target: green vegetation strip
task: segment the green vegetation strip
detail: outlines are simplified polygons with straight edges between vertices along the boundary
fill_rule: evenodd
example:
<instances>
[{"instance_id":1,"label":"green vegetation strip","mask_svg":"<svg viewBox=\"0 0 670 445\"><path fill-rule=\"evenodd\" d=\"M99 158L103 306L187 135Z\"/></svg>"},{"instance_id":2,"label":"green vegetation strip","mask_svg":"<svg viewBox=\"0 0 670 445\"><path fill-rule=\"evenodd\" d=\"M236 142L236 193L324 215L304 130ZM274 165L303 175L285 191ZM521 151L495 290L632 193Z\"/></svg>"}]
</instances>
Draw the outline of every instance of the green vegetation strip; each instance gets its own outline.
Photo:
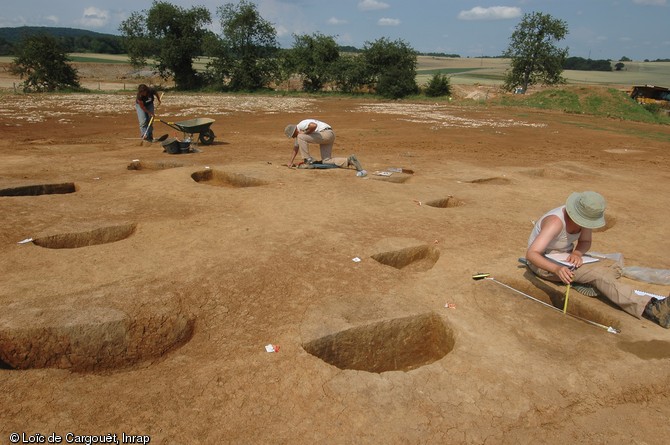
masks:
<instances>
[{"instance_id":1,"label":"green vegetation strip","mask_svg":"<svg viewBox=\"0 0 670 445\"><path fill-rule=\"evenodd\" d=\"M421 69L417 70L417 74L429 75L438 74L453 74L469 72L478 70L481 68L443 68L439 69Z\"/></svg>"},{"instance_id":2,"label":"green vegetation strip","mask_svg":"<svg viewBox=\"0 0 670 445\"><path fill-rule=\"evenodd\" d=\"M123 64L129 64L128 60L116 60L108 58L101 58L82 56L69 56L69 59L74 62L87 63L100 63Z\"/></svg>"},{"instance_id":3,"label":"green vegetation strip","mask_svg":"<svg viewBox=\"0 0 670 445\"><path fill-rule=\"evenodd\" d=\"M509 106L521 106L549 110L560 110L568 113L583 114L649 123L670 124L670 117L659 113L651 112L633 100L625 93L612 88L604 89L584 88L573 89L553 89L527 95L508 95L502 96L494 101L500 105Z\"/></svg>"}]
</instances>

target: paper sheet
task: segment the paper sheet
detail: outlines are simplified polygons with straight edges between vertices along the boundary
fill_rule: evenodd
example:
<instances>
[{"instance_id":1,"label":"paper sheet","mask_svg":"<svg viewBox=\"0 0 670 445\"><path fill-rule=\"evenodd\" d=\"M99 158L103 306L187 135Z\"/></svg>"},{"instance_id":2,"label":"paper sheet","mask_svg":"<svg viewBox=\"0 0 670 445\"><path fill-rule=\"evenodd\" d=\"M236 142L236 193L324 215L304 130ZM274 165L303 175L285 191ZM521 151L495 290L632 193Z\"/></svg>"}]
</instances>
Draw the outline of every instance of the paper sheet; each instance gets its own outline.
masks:
<instances>
[{"instance_id":1,"label":"paper sheet","mask_svg":"<svg viewBox=\"0 0 670 445\"><path fill-rule=\"evenodd\" d=\"M549 259L560 263L565 265L569 267L574 265L566 260L570 254L568 253L549 253L544 256ZM583 264L587 264L599 261L599 259L584 255L586 256L582 256Z\"/></svg>"}]
</instances>

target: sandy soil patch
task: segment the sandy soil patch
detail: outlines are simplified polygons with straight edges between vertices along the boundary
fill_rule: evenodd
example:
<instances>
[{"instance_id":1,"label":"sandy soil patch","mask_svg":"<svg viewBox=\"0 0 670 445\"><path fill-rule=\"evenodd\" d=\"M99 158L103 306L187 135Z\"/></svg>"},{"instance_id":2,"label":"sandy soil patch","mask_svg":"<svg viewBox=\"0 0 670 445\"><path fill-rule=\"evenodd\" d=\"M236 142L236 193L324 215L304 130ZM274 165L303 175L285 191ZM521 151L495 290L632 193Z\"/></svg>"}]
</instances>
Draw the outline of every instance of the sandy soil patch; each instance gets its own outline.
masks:
<instances>
[{"instance_id":1,"label":"sandy soil patch","mask_svg":"<svg viewBox=\"0 0 670 445\"><path fill-rule=\"evenodd\" d=\"M147 434L153 443L464 443L662 443L669 437L670 331L631 316L597 298L571 293L570 312L622 329L618 336L544 307L490 281L472 281L472 273L487 272L505 284L547 302L560 301L565 289L534 280L519 264L533 220L564 201L571 191L597 190L608 198L610 225L595 235L593 251L623 254L627 265L669 269L667 236L670 217L669 128L559 113L475 106L340 99L167 94L158 114L177 119L212 117L216 140L198 153L167 155L158 144L141 145L130 94L0 96L0 189L32 187L45 193L0 197L0 308L2 442L12 434ZM311 116L325 120L336 130L336 155L356 154L368 171L413 170L384 177L357 178L354 170L300 170L287 168L292 143L283 136L283 126ZM648 291L667 296L670 287L635 283ZM278 352L266 353L266 345L278 345ZM156 133L173 131L157 124Z\"/></svg>"}]
</instances>

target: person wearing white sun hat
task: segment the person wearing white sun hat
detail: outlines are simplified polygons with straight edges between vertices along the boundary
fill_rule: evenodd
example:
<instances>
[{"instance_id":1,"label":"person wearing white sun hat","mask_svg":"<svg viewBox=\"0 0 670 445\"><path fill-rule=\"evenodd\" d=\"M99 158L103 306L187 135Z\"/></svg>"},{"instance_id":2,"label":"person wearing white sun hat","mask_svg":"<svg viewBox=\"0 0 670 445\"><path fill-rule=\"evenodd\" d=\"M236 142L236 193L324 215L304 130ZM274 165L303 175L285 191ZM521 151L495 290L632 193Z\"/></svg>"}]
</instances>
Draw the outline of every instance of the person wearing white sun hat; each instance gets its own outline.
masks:
<instances>
[{"instance_id":1,"label":"person wearing white sun hat","mask_svg":"<svg viewBox=\"0 0 670 445\"><path fill-rule=\"evenodd\" d=\"M292 124L287 125L284 130L285 136L290 139L295 139L293 146L293 155L290 162L286 165L290 168L294 167L293 163L299 151L303 160L302 164L308 168L315 167L333 166L341 168L348 168L352 165L357 171L357 176L366 176L367 172L363 168L358 160L354 155L347 157L333 157L332 152L335 139L335 134L330 125L317 119L304 119L296 125ZM317 161L310 155L309 148L309 144L318 144L320 148L321 159Z\"/></svg>"},{"instance_id":2,"label":"person wearing white sun hat","mask_svg":"<svg viewBox=\"0 0 670 445\"><path fill-rule=\"evenodd\" d=\"M311 164L315 161L310 154L308 144L318 144L320 148L321 160L331 159L333 146L335 139L335 133L330 125L322 121L315 119L304 119L296 125L287 125L284 131L285 135L289 138L295 138L294 145L294 155L299 151L305 163Z\"/></svg>"},{"instance_id":3,"label":"person wearing white sun hat","mask_svg":"<svg viewBox=\"0 0 670 445\"><path fill-rule=\"evenodd\" d=\"M546 280L568 284L575 283L588 284L594 287L604 296L628 313L638 318L644 316L666 328L670 328L670 298L658 300L648 296L637 295L634 288L620 281L622 274L621 268L616 262L604 259L584 265L583 257L592 246L592 230L606 226L605 216L606 202L603 196L593 191L571 193L565 204L546 213L536 222L529 238L526 254L527 265L534 274ZM554 261L544 256L550 253L568 253L566 262L571 263L572 267Z\"/></svg>"}]
</instances>

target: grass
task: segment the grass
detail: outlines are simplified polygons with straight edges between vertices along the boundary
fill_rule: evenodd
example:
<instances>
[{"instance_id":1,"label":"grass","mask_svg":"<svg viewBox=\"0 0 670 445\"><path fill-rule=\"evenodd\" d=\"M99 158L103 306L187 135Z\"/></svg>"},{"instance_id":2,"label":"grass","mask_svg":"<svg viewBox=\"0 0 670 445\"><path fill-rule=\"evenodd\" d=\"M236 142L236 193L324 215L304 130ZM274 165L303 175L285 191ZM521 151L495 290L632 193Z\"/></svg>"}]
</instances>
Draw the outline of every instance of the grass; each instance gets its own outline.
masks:
<instances>
[{"instance_id":1,"label":"grass","mask_svg":"<svg viewBox=\"0 0 670 445\"><path fill-rule=\"evenodd\" d=\"M525 107L548 110L560 110L567 113L584 114L641 122L663 124L670 124L670 117L660 113L652 113L633 100L625 93L614 88L592 87L568 87L551 89L527 95L504 95L491 101L492 104L507 106Z\"/></svg>"},{"instance_id":2,"label":"grass","mask_svg":"<svg viewBox=\"0 0 670 445\"><path fill-rule=\"evenodd\" d=\"M129 62L126 60L118 60L98 57L92 56L70 55L69 57L71 61L75 62L84 63L101 63L122 64L126 64Z\"/></svg>"},{"instance_id":3,"label":"grass","mask_svg":"<svg viewBox=\"0 0 670 445\"><path fill-rule=\"evenodd\" d=\"M416 74L423 75L446 74L452 74L469 72L479 70L479 68L443 68L441 69L418 69Z\"/></svg>"}]
</instances>

